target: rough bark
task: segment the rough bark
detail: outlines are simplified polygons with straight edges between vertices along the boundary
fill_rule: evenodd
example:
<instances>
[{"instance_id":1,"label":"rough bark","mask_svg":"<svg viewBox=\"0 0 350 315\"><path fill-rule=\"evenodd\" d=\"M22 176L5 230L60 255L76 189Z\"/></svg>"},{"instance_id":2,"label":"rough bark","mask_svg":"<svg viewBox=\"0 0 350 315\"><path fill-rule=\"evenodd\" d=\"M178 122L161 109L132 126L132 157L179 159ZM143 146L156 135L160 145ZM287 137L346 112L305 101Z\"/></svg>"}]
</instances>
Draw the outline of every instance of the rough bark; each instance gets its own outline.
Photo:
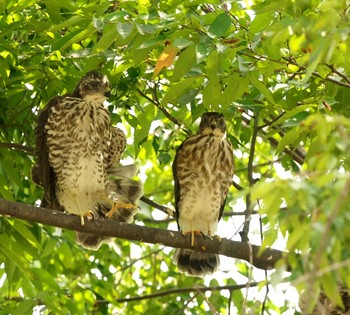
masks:
<instances>
[{"instance_id":1,"label":"rough bark","mask_svg":"<svg viewBox=\"0 0 350 315\"><path fill-rule=\"evenodd\" d=\"M252 245L248 243L233 241L226 239L211 238L200 235L195 235L195 244L192 248L189 236L185 237L178 231L165 230L132 224L128 224L109 220L86 220L85 225L81 226L79 216L67 214L62 212L6 200L0 198L0 214L11 217L24 220L63 228L78 231L125 239L154 244L160 244L171 247L178 248L185 248L216 253L229 257L245 260L260 269L272 269L278 260L282 258L285 253L278 250L268 248L264 250L259 255L260 246Z\"/></svg>"}]
</instances>

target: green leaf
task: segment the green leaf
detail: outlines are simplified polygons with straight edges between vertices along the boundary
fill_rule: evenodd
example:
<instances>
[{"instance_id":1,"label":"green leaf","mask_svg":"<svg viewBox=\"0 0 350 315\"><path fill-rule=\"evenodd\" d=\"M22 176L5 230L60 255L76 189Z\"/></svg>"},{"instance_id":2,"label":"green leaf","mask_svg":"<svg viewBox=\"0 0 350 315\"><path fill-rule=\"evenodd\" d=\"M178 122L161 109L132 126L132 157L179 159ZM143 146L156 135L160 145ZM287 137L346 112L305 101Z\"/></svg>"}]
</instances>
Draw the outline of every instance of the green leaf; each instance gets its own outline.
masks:
<instances>
[{"instance_id":1,"label":"green leaf","mask_svg":"<svg viewBox=\"0 0 350 315\"><path fill-rule=\"evenodd\" d=\"M18 253L12 250L11 245L11 241L8 237L4 235L0 235L0 251L7 257L12 261L10 262L24 273L27 273L27 269L26 271L27 266L25 258L24 258L22 253Z\"/></svg>"},{"instance_id":2,"label":"green leaf","mask_svg":"<svg viewBox=\"0 0 350 315\"><path fill-rule=\"evenodd\" d=\"M179 49L183 49L189 46L193 46L193 41L191 41L185 38L176 38L173 43L173 45L177 47Z\"/></svg>"},{"instance_id":3,"label":"green leaf","mask_svg":"<svg viewBox=\"0 0 350 315\"><path fill-rule=\"evenodd\" d=\"M183 50L179 56L177 61L176 61L173 73L172 82L178 81L180 79L186 74L190 71L191 68L195 65L196 61L196 59L195 46L191 46Z\"/></svg>"},{"instance_id":4,"label":"green leaf","mask_svg":"<svg viewBox=\"0 0 350 315\"><path fill-rule=\"evenodd\" d=\"M71 27L73 25L78 24L84 20L84 17L83 17L79 15L75 15L73 16L61 23L55 25L49 29L49 31L54 32L60 31L61 30L65 28Z\"/></svg>"},{"instance_id":5,"label":"green leaf","mask_svg":"<svg viewBox=\"0 0 350 315\"><path fill-rule=\"evenodd\" d=\"M16 305L16 309L12 310L11 314L16 315L31 314L33 309L36 304L34 301L35 300L23 300L25 301L21 301Z\"/></svg>"},{"instance_id":6,"label":"green leaf","mask_svg":"<svg viewBox=\"0 0 350 315\"><path fill-rule=\"evenodd\" d=\"M289 145L295 142L299 137L302 131L299 126L296 127L288 131L279 142L277 147L276 150L276 154L278 154L283 151L284 148Z\"/></svg>"},{"instance_id":7,"label":"green leaf","mask_svg":"<svg viewBox=\"0 0 350 315\"><path fill-rule=\"evenodd\" d=\"M70 46L74 43L77 43L89 37L89 36L93 36L91 35L96 32L96 29L91 25L90 24L87 28L76 34L68 41L63 45L62 45L61 49L64 49Z\"/></svg>"},{"instance_id":8,"label":"green leaf","mask_svg":"<svg viewBox=\"0 0 350 315\"><path fill-rule=\"evenodd\" d=\"M139 127L135 129L134 136L134 144L135 156L138 156L138 154L140 150L140 145L148 138L149 134L149 130L152 122L155 116L156 110L155 112L155 107L153 104L149 105L148 105L143 108L143 112L138 116Z\"/></svg>"},{"instance_id":9,"label":"green leaf","mask_svg":"<svg viewBox=\"0 0 350 315\"><path fill-rule=\"evenodd\" d=\"M218 15L210 26L208 32L218 37L223 36L230 26L231 24L231 18L225 13L221 13L223 14Z\"/></svg>"},{"instance_id":10,"label":"green leaf","mask_svg":"<svg viewBox=\"0 0 350 315\"><path fill-rule=\"evenodd\" d=\"M276 126L281 124L290 118L291 118L302 112L304 112L311 108L310 104L306 104L308 105L300 105L293 109L287 112L280 118L271 124L271 126Z\"/></svg>"},{"instance_id":11,"label":"green leaf","mask_svg":"<svg viewBox=\"0 0 350 315\"><path fill-rule=\"evenodd\" d=\"M323 42L319 43L318 48L317 47L316 51L312 52L310 56L310 59L305 76L303 80L303 83L307 82L311 76L315 71L317 66L321 61L324 53L325 48L328 46L326 41L321 41Z\"/></svg>"},{"instance_id":12,"label":"green leaf","mask_svg":"<svg viewBox=\"0 0 350 315\"><path fill-rule=\"evenodd\" d=\"M91 24L90 26L83 30L79 29L75 30L63 37L57 41L52 45L52 49L53 51L58 50L63 50L67 48L73 44L85 39L90 36L97 31L96 30Z\"/></svg>"},{"instance_id":13,"label":"green leaf","mask_svg":"<svg viewBox=\"0 0 350 315\"><path fill-rule=\"evenodd\" d=\"M203 80L202 78L194 77L187 77L177 83L172 85L167 91L164 96L161 102L160 106L164 106L166 107L168 103L172 104L176 103L177 99L186 91L191 88L191 85L197 81L199 78L199 80Z\"/></svg>"},{"instance_id":14,"label":"green leaf","mask_svg":"<svg viewBox=\"0 0 350 315\"><path fill-rule=\"evenodd\" d=\"M15 221L13 226L15 230L19 232L23 237L25 239L31 243L33 245L38 248L41 246L36 238L29 229L28 227L19 221Z\"/></svg>"},{"instance_id":15,"label":"green leaf","mask_svg":"<svg viewBox=\"0 0 350 315\"><path fill-rule=\"evenodd\" d=\"M93 48L93 52L99 52L104 51L110 47L118 38L120 36L121 36L119 31L116 27L115 29L114 24L113 27L109 28L106 29L103 34L99 41L97 43Z\"/></svg>"},{"instance_id":16,"label":"green leaf","mask_svg":"<svg viewBox=\"0 0 350 315\"><path fill-rule=\"evenodd\" d=\"M118 22L117 25L117 30L120 35L125 39L130 36L130 35L134 29L134 28L133 24L129 23L122 23Z\"/></svg>"},{"instance_id":17,"label":"green leaf","mask_svg":"<svg viewBox=\"0 0 350 315\"><path fill-rule=\"evenodd\" d=\"M158 159L161 164L167 164L171 161L171 157L170 154L166 153L161 153L160 155L159 153Z\"/></svg>"},{"instance_id":18,"label":"green leaf","mask_svg":"<svg viewBox=\"0 0 350 315\"><path fill-rule=\"evenodd\" d=\"M197 64L203 61L207 57L208 53L208 46L204 43L198 43L196 46L196 54Z\"/></svg>"},{"instance_id":19,"label":"green leaf","mask_svg":"<svg viewBox=\"0 0 350 315\"><path fill-rule=\"evenodd\" d=\"M270 12L266 12L266 13L259 14L254 17L254 20L253 20L249 29L250 33L255 34L256 34L262 31L272 23L273 16Z\"/></svg>"},{"instance_id":20,"label":"green leaf","mask_svg":"<svg viewBox=\"0 0 350 315\"><path fill-rule=\"evenodd\" d=\"M234 74L224 81L226 85L226 86L223 92L222 103L225 107L229 106L230 105L235 101L238 99L248 90L249 86L249 81L248 76L243 76L236 74Z\"/></svg>"},{"instance_id":21,"label":"green leaf","mask_svg":"<svg viewBox=\"0 0 350 315\"><path fill-rule=\"evenodd\" d=\"M10 201L14 201L15 199L10 190L8 184L3 176L0 176L0 195L5 199Z\"/></svg>"},{"instance_id":22,"label":"green leaf","mask_svg":"<svg viewBox=\"0 0 350 315\"><path fill-rule=\"evenodd\" d=\"M41 268L32 268L31 270L37 278L37 279L41 279L39 280L51 289L58 290L59 290L59 286L54 277L48 272L45 269Z\"/></svg>"},{"instance_id":23,"label":"green leaf","mask_svg":"<svg viewBox=\"0 0 350 315\"><path fill-rule=\"evenodd\" d=\"M248 76L253 85L261 92L272 105L277 106L270 91L269 90L264 84L259 81L258 77L258 73L254 71L250 71L252 72L248 72Z\"/></svg>"},{"instance_id":24,"label":"green leaf","mask_svg":"<svg viewBox=\"0 0 350 315\"><path fill-rule=\"evenodd\" d=\"M344 306L341 296L340 296L338 284L336 280L336 277L330 273L325 273L321 278L321 280L322 286L326 294L331 300L334 304L343 308Z\"/></svg>"},{"instance_id":25,"label":"green leaf","mask_svg":"<svg viewBox=\"0 0 350 315\"><path fill-rule=\"evenodd\" d=\"M213 50L210 54L207 59L206 66L207 74L209 79L218 81L219 62L218 53L216 50Z\"/></svg>"},{"instance_id":26,"label":"green leaf","mask_svg":"<svg viewBox=\"0 0 350 315\"><path fill-rule=\"evenodd\" d=\"M202 92L203 96L203 103L204 107L208 110L215 110L215 111L219 110L219 106L221 101L221 87L218 81L219 80L209 80L209 81L204 88Z\"/></svg>"},{"instance_id":27,"label":"green leaf","mask_svg":"<svg viewBox=\"0 0 350 315\"><path fill-rule=\"evenodd\" d=\"M52 254L54 251L57 245L57 241L54 239L49 238L47 241L47 242L44 247L42 254L41 252L41 257L43 258Z\"/></svg>"}]
</instances>

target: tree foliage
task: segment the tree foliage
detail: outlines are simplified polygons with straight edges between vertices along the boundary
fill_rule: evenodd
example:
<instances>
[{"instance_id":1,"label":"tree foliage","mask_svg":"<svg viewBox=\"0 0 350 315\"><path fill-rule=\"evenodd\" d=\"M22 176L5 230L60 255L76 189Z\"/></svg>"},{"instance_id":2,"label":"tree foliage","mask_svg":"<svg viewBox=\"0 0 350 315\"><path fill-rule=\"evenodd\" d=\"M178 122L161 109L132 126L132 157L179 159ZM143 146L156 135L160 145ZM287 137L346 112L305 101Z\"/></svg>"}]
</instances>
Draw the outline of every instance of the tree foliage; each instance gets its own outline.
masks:
<instances>
[{"instance_id":1,"label":"tree foliage","mask_svg":"<svg viewBox=\"0 0 350 315\"><path fill-rule=\"evenodd\" d=\"M274 285L289 282L304 294L308 311L312 310L321 289L336 305L343 306L337 287L350 287L349 252L349 170L350 122L349 3L344 0L297 0L211 1L171 0L157 1L141 0L119 1L95 0L88 1L58 0L4 0L0 5L0 198L32 205L38 204L43 191L31 182L30 173L33 162L34 129L38 112L53 96L71 92L82 75L91 69L99 69L109 77L112 89L108 107L114 123L125 128L129 140L123 163L134 159L139 166L146 197L160 204L171 207L173 196L171 165L177 145L197 129L197 119L206 111L219 111L225 115L229 138L234 148L236 171L226 206L228 212L220 226L226 237L279 248L290 252L272 274L260 275L246 262L230 259L217 274L203 280L179 274L171 260L172 248L117 239L110 245L104 245L96 252L85 250L74 243L74 232L5 217L0 217L0 310L5 313L26 314L31 312L73 314L163 314L203 314L207 313L230 314L293 314L299 310L287 300L276 299L264 285L258 290L249 287L249 283L266 279ZM135 224L166 229L177 229L173 218L141 201ZM156 296L148 295L176 288L194 288L172 295ZM199 284L221 288L206 292L195 289ZM233 290L231 285L247 283L247 290ZM291 267L291 273L283 273L287 265ZM261 298L248 292L260 292ZM245 216L234 215L244 210ZM145 299L131 299L143 295Z\"/></svg>"}]
</instances>

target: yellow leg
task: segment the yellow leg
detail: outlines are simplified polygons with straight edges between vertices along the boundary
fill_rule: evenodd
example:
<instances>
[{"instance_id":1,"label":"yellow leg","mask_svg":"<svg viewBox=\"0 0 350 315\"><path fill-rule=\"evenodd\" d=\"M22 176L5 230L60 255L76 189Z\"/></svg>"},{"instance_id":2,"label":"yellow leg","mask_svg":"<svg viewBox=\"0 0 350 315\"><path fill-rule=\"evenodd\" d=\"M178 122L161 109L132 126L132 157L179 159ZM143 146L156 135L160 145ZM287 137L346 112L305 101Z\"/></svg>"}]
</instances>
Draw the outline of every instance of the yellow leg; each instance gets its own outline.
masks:
<instances>
[{"instance_id":1,"label":"yellow leg","mask_svg":"<svg viewBox=\"0 0 350 315\"><path fill-rule=\"evenodd\" d=\"M193 247L195 243L195 238L194 236L195 234L198 235L202 234L202 232L198 230L191 230L193 231L189 231L182 234L185 235L185 236L189 234L191 235L191 246Z\"/></svg>"}]
</instances>

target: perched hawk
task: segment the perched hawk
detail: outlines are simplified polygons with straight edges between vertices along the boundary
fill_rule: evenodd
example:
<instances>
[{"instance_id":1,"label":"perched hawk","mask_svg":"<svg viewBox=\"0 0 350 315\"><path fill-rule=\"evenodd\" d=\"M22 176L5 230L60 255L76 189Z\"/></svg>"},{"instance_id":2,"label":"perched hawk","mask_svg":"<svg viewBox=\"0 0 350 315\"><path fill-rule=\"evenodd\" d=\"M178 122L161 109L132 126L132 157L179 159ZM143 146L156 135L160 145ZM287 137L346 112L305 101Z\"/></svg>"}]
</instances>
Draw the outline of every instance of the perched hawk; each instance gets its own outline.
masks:
<instances>
[{"instance_id":1,"label":"perched hawk","mask_svg":"<svg viewBox=\"0 0 350 315\"><path fill-rule=\"evenodd\" d=\"M94 218L109 218L120 221L131 222L137 208L134 204L142 194L142 188L139 182L130 179L136 172L135 166L117 166L126 145L126 139L122 130L111 126L109 111L103 105L109 85L107 78L95 70L86 74L80 81L72 94L53 98L40 113L36 130L36 144L35 149L36 163L32 170L33 181L44 188L44 195L41 206L68 212L81 216L81 224L84 225L84 216L89 214ZM97 249L103 240L109 239L107 237L77 232L77 241L87 248ZM109 175L114 175L114 180L109 179ZM112 192L110 186L117 189ZM117 199L120 204L115 204Z\"/></svg>"},{"instance_id":2,"label":"perched hawk","mask_svg":"<svg viewBox=\"0 0 350 315\"><path fill-rule=\"evenodd\" d=\"M175 185L175 205L179 230L184 234L190 233L192 238L192 246L194 243L194 233L199 233L210 236L215 234L218 222L222 215L227 194L232 181L234 161L231 144L226 137L226 127L223 114L212 112L203 114L197 134L189 137L178 148L173 165L173 170ZM177 249L174 260L179 270L193 276L202 276L213 273L219 266L219 255L185 249Z\"/></svg>"}]
</instances>

